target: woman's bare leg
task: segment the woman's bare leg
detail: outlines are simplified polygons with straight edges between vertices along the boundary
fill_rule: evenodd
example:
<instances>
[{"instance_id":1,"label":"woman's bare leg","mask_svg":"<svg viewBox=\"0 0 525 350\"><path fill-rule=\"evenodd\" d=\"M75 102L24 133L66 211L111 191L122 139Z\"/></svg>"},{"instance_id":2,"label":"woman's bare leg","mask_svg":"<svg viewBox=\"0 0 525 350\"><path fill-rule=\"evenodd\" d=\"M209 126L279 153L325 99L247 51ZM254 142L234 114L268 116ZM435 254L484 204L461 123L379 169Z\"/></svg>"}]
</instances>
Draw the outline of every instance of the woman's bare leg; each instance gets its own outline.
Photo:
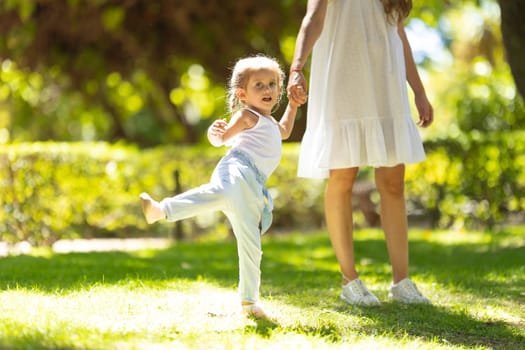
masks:
<instances>
[{"instance_id":1,"label":"woman's bare leg","mask_svg":"<svg viewBox=\"0 0 525 350\"><path fill-rule=\"evenodd\" d=\"M325 195L325 215L328 229L332 245L343 275L343 284L358 277L355 267L353 240L352 198L352 190L358 170L358 168L350 168L348 169L340 169L330 170L330 174L326 188Z\"/></svg>"},{"instance_id":2,"label":"woman's bare leg","mask_svg":"<svg viewBox=\"0 0 525 350\"><path fill-rule=\"evenodd\" d=\"M377 189L380 195L380 211L382 227L384 231L388 251L392 268L393 278L394 284L408 277L409 256L408 241L408 229L406 208L404 192L404 180L405 166L401 164L394 167L386 167L376 168L375 175Z\"/></svg>"}]
</instances>

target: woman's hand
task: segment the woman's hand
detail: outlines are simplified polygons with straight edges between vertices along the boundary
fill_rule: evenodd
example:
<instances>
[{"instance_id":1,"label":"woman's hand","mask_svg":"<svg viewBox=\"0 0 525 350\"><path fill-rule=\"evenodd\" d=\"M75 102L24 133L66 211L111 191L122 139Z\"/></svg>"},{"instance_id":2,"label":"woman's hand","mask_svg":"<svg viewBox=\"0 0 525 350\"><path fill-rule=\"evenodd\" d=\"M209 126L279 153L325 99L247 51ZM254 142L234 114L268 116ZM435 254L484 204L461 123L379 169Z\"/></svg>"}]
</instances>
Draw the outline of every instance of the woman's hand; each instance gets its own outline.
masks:
<instances>
[{"instance_id":1,"label":"woman's hand","mask_svg":"<svg viewBox=\"0 0 525 350\"><path fill-rule=\"evenodd\" d=\"M433 108L428 99L426 94L419 94L415 96L415 104L418 111L419 117L417 124L421 127L426 128L432 124L434 118L433 113Z\"/></svg>"}]
</instances>

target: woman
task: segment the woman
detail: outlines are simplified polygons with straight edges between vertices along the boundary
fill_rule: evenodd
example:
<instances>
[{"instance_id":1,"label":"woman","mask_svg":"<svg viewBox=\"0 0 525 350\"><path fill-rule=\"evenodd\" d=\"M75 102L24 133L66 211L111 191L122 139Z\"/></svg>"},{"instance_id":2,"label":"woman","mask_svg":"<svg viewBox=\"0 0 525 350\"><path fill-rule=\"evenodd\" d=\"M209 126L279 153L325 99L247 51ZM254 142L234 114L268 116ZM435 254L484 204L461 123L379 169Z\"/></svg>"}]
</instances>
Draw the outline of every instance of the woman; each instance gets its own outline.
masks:
<instances>
[{"instance_id":1,"label":"woman","mask_svg":"<svg viewBox=\"0 0 525 350\"><path fill-rule=\"evenodd\" d=\"M380 195L380 213L393 273L393 280L389 294L392 299L405 303L430 303L408 277L408 232L404 192L404 178L405 164L420 162L425 159L422 142L411 116L406 81L413 90L421 128L429 126L433 120L433 110L419 76L402 22L410 12L412 4L410 0L310 0L297 37L294 56L291 67L288 94L291 100L299 99L308 87L302 69L312 52L307 128L301 144L298 176L310 178L328 178L325 196L325 216L331 240L343 277L342 299L350 304L379 305L379 299L369 291L360 279L355 267L351 197L353 186L360 166L371 166L375 168L376 187Z\"/></svg>"}]
</instances>

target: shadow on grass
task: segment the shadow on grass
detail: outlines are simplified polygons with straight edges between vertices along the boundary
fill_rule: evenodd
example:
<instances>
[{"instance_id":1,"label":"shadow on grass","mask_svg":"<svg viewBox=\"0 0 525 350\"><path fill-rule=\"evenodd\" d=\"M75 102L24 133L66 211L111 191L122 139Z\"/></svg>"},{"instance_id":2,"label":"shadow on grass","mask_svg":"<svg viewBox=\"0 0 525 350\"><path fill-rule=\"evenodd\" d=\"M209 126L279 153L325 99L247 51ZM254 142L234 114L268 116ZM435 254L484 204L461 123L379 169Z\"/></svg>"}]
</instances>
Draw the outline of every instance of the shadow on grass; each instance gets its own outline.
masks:
<instances>
[{"instance_id":1,"label":"shadow on grass","mask_svg":"<svg viewBox=\"0 0 525 350\"><path fill-rule=\"evenodd\" d=\"M457 310L453 308L443 307L436 305L404 305L394 302L386 302L380 307L371 308L352 306L345 306L346 311L362 318L367 318L370 322L364 322L368 326L352 330L367 334L393 334L396 338L401 339L408 335L419 339L451 345L452 344L469 347L483 346L493 349L522 349L525 342L525 336L518 334L517 327L501 321L489 321L485 322L475 319L464 310Z\"/></svg>"},{"instance_id":2,"label":"shadow on grass","mask_svg":"<svg viewBox=\"0 0 525 350\"><path fill-rule=\"evenodd\" d=\"M379 308L365 308L351 307L338 300L339 273L328 238L321 235L272 239L263 239L264 250L262 294L277 297L300 308L316 307L343 314L348 313L368 318L370 322L359 331L365 334L393 333L402 338L405 334L426 339L438 339L444 342L466 346L482 345L492 348L518 349L525 341L524 332L518 332L516 326L502 322L483 322L473 318L460 308L456 309L437 306L407 306L388 302ZM193 280L204 276L206 281L228 288L235 287L238 277L237 252L234 241L201 244L181 243L167 249L138 254L124 252L74 253L44 257L20 256L0 259L0 289L26 288L46 292L76 290L100 284L112 284L138 280L147 283L174 283L181 279ZM525 269L523 262L525 247L500 248L476 243L448 245L425 241L412 241L411 246L411 268L414 275L436 281L441 285L452 286L459 293L468 293L478 298L505 298L517 303L521 300L525 281ZM390 272L384 240L361 240L356 242L356 255L366 262L357 266L359 270L387 285L390 279ZM313 329L307 325L302 331L315 334L337 343L344 334L343 326L329 322ZM279 325L258 322L252 331L266 337Z\"/></svg>"},{"instance_id":3,"label":"shadow on grass","mask_svg":"<svg viewBox=\"0 0 525 350\"><path fill-rule=\"evenodd\" d=\"M253 333L258 335L264 338L269 338L271 335L273 330L281 327L277 320L263 319L253 319L254 324L249 325L245 326L244 331L247 333Z\"/></svg>"}]
</instances>

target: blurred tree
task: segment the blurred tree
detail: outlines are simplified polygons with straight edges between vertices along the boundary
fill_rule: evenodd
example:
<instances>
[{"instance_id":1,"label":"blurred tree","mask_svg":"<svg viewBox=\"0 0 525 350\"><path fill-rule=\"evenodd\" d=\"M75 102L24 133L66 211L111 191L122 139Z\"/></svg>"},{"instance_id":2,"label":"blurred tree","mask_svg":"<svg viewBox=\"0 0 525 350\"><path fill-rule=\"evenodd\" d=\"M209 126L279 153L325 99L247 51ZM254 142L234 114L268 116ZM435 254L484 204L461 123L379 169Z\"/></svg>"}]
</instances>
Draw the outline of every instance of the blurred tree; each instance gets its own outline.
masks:
<instances>
[{"instance_id":1,"label":"blurred tree","mask_svg":"<svg viewBox=\"0 0 525 350\"><path fill-rule=\"evenodd\" d=\"M6 140L125 140L145 146L163 143L193 143L201 141L210 118L224 117L224 87L234 60L240 57L261 52L277 57L285 66L290 61L298 28L306 7L306 0L234 1L203 0L1 0L0 5L0 144ZM455 8L470 9L466 5L480 7L495 0L430 0L415 3L412 15L440 31L449 49L456 54L482 55L490 60L494 46L494 29L485 30L481 40L475 39L458 52L456 40L444 34L443 21ZM503 17L502 25L508 58L517 84L523 95L525 74L522 59L523 28L517 17L524 4L518 0L500 0ZM298 121L292 140L300 140L304 126L304 117ZM465 59L470 65L475 57Z\"/></svg>"},{"instance_id":2,"label":"blurred tree","mask_svg":"<svg viewBox=\"0 0 525 350\"><path fill-rule=\"evenodd\" d=\"M45 85L55 87L55 92L76 91L88 98L83 108L95 103L100 109L96 114L111 121L106 127L106 137L112 140L123 139L147 143L140 135L140 131L167 132L171 141L197 142L196 126L199 118L192 118L196 109L207 108L202 96L189 96L193 92L207 89L208 97L214 97L211 81L222 87L236 58L251 54L263 52L284 61L279 40L286 31L296 31L304 9L304 2L274 0L262 2L251 1L187 0L55 0L4 0L0 5L0 59L17 63L8 72L39 72L39 79L47 81ZM221 113L213 102L207 113ZM36 89L35 94L41 94L44 90ZM49 131L48 136L53 137L55 132ZM65 108L60 112L72 112Z\"/></svg>"},{"instance_id":3,"label":"blurred tree","mask_svg":"<svg viewBox=\"0 0 525 350\"><path fill-rule=\"evenodd\" d=\"M438 79L443 83L434 90L438 95L441 102L440 109L442 113L445 107L455 124L449 123L446 133L443 137L477 138L482 134L488 134L496 132L508 132L522 128L525 123L525 111L522 98L516 90L509 66L506 62L506 58L501 30L500 32L501 20L498 4L494 1L483 1L480 7L472 3L465 3L449 10L446 19L447 34L451 41L450 49L454 58L453 63L446 67L446 74L442 74ZM459 127L458 132L453 132L453 127ZM469 31L463 30L467 26Z\"/></svg>"}]
</instances>

